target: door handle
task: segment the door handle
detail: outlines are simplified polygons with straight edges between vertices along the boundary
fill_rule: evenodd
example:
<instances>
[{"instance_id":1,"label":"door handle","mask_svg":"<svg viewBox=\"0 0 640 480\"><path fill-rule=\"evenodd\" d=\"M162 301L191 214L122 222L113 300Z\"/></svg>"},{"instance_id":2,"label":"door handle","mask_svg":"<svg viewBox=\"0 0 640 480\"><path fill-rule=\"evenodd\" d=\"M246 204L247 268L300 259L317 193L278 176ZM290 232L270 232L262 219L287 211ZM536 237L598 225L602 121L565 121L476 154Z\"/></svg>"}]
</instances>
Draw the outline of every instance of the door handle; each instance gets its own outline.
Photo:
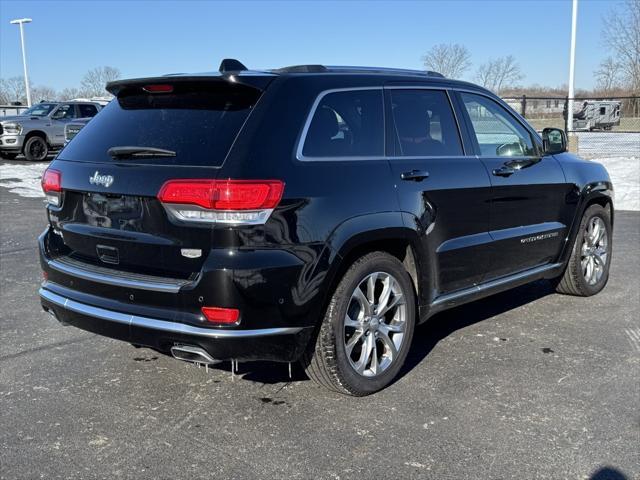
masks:
<instances>
[{"instance_id":1,"label":"door handle","mask_svg":"<svg viewBox=\"0 0 640 480\"><path fill-rule=\"evenodd\" d=\"M499 168L493 170L493 175L496 176L504 177L508 177L515 173L516 169L506 165L504 165Z\"/></svg>"},{"instance_id":2,"label":"door handle","mask_svg":"<svg viewBox=\"0 0 640 480\"><path fill-rule=\"evenodd\" d=\"M411 181L415 181L419 182L429 177L429 173L427 171L419 170L410 170L412 171L401 173L401 180Z\"/></svg>"}]
</instances>

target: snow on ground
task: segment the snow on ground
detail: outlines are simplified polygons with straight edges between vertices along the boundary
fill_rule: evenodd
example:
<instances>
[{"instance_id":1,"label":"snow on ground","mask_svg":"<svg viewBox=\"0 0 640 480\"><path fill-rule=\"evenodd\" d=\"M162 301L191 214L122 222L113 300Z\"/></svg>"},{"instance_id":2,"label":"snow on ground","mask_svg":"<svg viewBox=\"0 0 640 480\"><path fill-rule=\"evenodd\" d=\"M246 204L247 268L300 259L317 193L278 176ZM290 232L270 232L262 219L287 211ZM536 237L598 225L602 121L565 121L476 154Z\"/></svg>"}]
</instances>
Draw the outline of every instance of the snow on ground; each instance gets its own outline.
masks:
<instances>
[{"instance_id":1,"label":"snow on ground","mask_svg":"<svg viewBox=\"0 0 640 480\"><path fill-rule=\"evenodd\" d=\"M6 163L0 165L0 186L7 188L13 193L17 194L24 197L29 197L33 198L44 197L40 183L42 175L48 164L46 163L35 163L30 165Z\"/></svg>"},{"instance_id":2,"label":"snow on ground","mask_svg":"<svg viewBox=\"0 0 640 480\"><path fill-rule=\"evenodd\" d=\"M606 166L614 186L615 198L614 206L616 210L629 210L640 211L640 155L635 157L611 157L595 158L591 160Z\"/></svg>"},{"instance_id":3,"label":"snow on ground","mask_svg":"<svg viewBox=\"0 0 640 480\"><path fill-rule=\"evenodd\" d=\"M640 132L634 133L608 132L576 132L578 139L578 154L584 158L613 157L640 157Z\"/></svg>"},{"instance_id":4,"label":"snow on ground","mask_svg":"<svg viewBox=\"0 0 640 480\"><path fill-rule=\"evenodd\" d=\"M614 185L615 195L615 209L620 210L631 210L640 211L640 153L634 156L609 156L590 159L602 164L607 168ZM41 177L48 164L44 163L24 164L5 163L0 165L0 186L7 188L12 192L21 196L35 198L44 197L40 184ZM611 151L617 154L617 150Z\"/></svg>"}]
</instances>

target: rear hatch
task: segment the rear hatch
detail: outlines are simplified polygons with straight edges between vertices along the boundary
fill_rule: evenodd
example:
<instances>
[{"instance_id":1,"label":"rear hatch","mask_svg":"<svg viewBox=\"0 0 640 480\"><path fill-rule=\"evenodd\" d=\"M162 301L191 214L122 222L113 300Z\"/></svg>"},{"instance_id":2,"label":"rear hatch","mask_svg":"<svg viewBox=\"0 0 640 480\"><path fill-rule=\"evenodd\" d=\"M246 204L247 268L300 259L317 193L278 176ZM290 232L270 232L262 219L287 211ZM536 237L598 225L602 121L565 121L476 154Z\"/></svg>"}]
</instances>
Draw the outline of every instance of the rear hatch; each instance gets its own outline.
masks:
<instances>
[{"instance_id":1,"label":"rear hatch","mask_svg":"<svg viewBox=\"0 0 640 480\"><path fill-rule=\"evenodd\" d=\"M169 216L167 210L157 197L165 182L176 179L215 180L219 169L269 80L264 78L253 79L254 85L233 81L228 76L214 77L164 77L112 83L108 88L118 96L83 128L59 155L50 168L59 172L62 190L59 207L50 206L49 214L52 225L62 243L54 254L58 260L77 267L108 269L140 275L187 280L193 280L200 270L213 241L213 225L209 223L181 221Z\"/></svg>"}]
</instances>

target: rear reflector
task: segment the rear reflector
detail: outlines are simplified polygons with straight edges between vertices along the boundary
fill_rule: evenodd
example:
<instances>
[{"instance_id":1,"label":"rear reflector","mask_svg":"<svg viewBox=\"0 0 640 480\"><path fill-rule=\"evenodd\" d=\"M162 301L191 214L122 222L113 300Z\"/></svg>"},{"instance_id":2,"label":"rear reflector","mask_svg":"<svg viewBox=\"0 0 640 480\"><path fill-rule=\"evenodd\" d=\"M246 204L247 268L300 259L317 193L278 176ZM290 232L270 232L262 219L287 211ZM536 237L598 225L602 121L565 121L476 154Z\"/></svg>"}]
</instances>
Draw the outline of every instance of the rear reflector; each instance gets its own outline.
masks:
<instances>
[{"instance_id":1,"label":"rear reflector","mask_svg":"<svg viewBox=\"0 0 640 480\"><path fill-rule=\"evenodd\" d=\"M168 84L153 84L151 85L147 85L142 88L145 92L152 93L169 93L173 92L173 86Z\"/></svg>"},{"instance_id":2,"label":"rear reflector","mask_svg":"<svg viewBox=\"0 0 640 480\"><path fill-rule=\"evenodd\" d=\"M238 321L240 313L238 309L223 308L217 307L202 307L201 311L207 320L212 323L223 324L236 324Z\"/></svg>"},{"instance_id":3,"label":"rear reflector","mask_svg":"<svg viewBox=\"0 0 640 480\"><path fill-rule=\"evenodd\" d=\"M60 206L62 194L61 179L61 173L57 170L49 168L42 175L41 185L49 204L56 207Z\"/></svg>"},{"instance_id":4,"label":"rear reflector","mask_svg":"<svg viewBox=\"0 0 640 480\"><path fill-rule=\"evenodd\" d=\"M241 224L260 224L266 222L271 212L280 202L284 189L284 182L277 180L221 180L183 179L167 181L160 190L158 198L173 215L181 220L214 223Z\"/></svg>"}]
</instances>

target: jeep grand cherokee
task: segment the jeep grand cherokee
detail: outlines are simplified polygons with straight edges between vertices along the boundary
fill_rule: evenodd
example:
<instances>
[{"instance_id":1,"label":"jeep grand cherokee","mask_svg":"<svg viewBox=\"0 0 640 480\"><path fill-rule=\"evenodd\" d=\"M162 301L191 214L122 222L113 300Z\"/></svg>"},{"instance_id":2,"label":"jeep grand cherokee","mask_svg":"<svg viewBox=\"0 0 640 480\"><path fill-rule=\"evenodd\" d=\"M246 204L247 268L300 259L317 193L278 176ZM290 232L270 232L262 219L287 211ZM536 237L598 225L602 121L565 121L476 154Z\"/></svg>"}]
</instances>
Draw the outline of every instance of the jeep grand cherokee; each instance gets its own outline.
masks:
<instances>
[{"instance_id":1,"label":"jeep grand cherokee","mask_svg":"<svg viewBox=\"0 0 640 480\"><path fill-rule=\"evenodd\" d=\"M567 153L563 131L550 129L541 136L494 94L473 84L447 79L436 73L375 68L300 66L268 71L249 71L237 61L225 60L219 72L114 81L107 88L117 97L83 128L46 170L42 182L48 201L49 226L39 239L40 257L45 277L40 290L41 304L61 322L198 363L260 359L301 363L314 381L336 391L363 396L389 385L401 368L411 344L414 327L439 311L539 279L555 281L559 292L587 296L599 292L607 282L612 248L612 185L604 167Z\"/></svg>"}]
</instances>

